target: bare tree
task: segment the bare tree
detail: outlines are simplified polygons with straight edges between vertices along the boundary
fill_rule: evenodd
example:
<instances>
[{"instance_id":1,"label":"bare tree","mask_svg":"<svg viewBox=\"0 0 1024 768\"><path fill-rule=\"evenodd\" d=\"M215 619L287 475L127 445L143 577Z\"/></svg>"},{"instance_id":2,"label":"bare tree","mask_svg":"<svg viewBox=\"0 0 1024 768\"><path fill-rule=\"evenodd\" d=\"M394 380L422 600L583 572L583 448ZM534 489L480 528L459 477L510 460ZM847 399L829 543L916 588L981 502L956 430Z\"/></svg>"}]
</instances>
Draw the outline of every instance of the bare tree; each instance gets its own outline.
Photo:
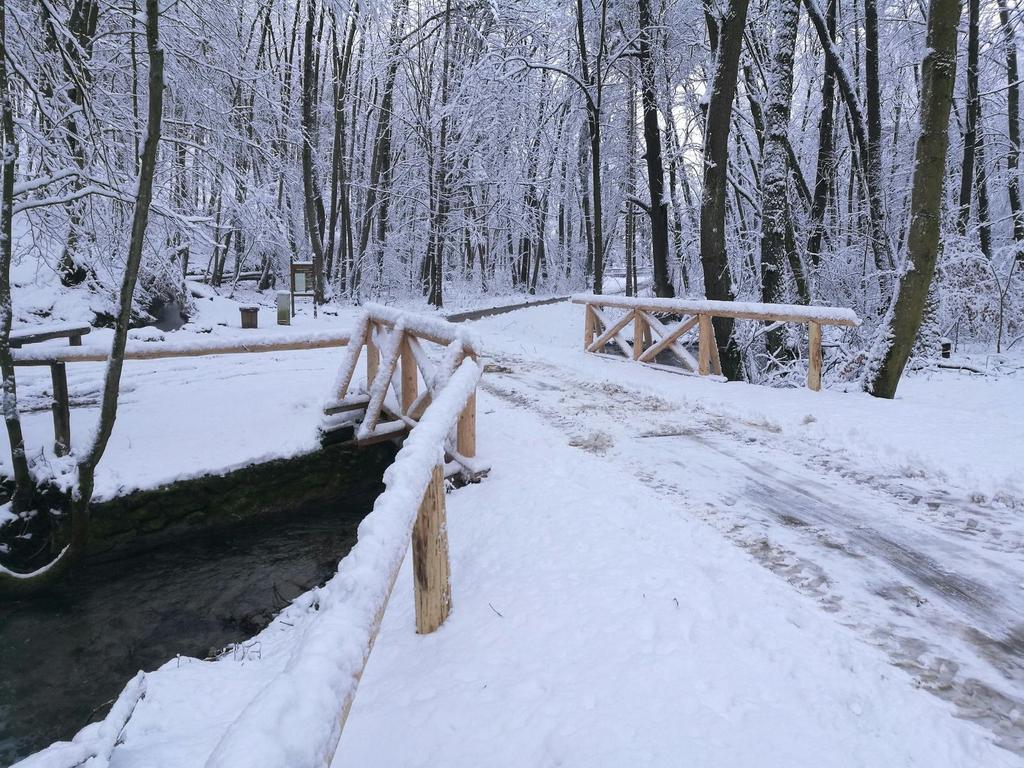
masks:
<instances>
[{"instance_id":1,"label":"bare tree","mask_svg":"<svg viewBox=\"0 0 1024 768\"><path fill-rule=\"evenodd\" d=\"M920 129L916 147L906 266L900 278L892 308L884 328L885 342L881 347L880 363L869 380L869 391L877 397L893 398L917 336L940 249L940 224L948 140L949 115L956 72L956 40L961 7L959 0L931 0L928 13L926 51L921 70L921 106Z\"/></svg>"},{"instance_id":2,"label":"bare tree","mask_svg":"<svg viewBox=\"0 0 1024 768\"><path fill-rule=\"evenodd\" d=\"M704 184L700 210L701 260L707 299L731 301L734 297L725 236L728 171L728 142L739 69L739 61L749 0L730 0L725 15L715 27L718 41L717 56L708 99L704 136ZM742 375L740 353L732 334L733 322L731 318L715 317L714 325L723 373L730 379L739 379Z\"/></svg>"},{"instance_id":3,"label":"bare tree","mask_svg":"<svg viewBox=\"0 0 1024 768\"><path fill-rule=\"evenodd\" d=\"M87 545L96 469L104 453L115 423L122 370L135 290L141 265L152 200L161 130L164 86L164 55L159 36L159 0L146 0L146 39L149 64L147 128L139 165L138 185L126 262L119 297L119 305L101 399L99 420L92 442L76 462L77 485L71 497L71 528L69 542L53 563L31 574L16 574L0 569L0 594L19 594L44 588L62 575L80 559ZM6 320L0 322L0 363L10 363L9 338L10 326L9 269L4 269L0 282L0 306L2 306L5 283L7 289ZM15 399L8 401L5 375L5 406L17 407ZM6 143L14 134L5 128L5 149L14 145ZM0 86L7 85L4 72L0 77ZM9 267L9 263L0 262L0 268ZM5 165L4 186L8 185Z\"/></svg>"}]
</instances>

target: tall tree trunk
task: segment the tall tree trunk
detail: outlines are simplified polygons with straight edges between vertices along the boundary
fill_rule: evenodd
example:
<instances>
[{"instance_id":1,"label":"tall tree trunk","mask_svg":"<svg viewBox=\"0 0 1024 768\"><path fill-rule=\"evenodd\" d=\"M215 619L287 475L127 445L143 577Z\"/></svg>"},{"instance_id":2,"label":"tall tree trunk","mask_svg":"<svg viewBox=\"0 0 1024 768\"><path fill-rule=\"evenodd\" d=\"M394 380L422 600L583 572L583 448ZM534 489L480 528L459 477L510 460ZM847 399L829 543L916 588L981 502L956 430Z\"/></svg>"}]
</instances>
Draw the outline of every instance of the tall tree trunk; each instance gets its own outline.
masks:
<instances>
[{"instance_id":1,"label":"tall tree trunk","mask_svg":"<svg viewBox=\"0 0 1024 768\"><path fill-rule=\"evenodd\" d=\"M640 31L638 50L641 77L645 154L650 201L650 210L653 286L654 296L669 298L674 297L674 290L669 275L669 236L668 205L664 185L664 171L655 87L655 68L652 53L653 36L655 28L649 0L638 0ZM666 115L667 120L671 120L671 115Z\"/></svg>"},{"instance_id":2,"label":"tall tree trunk","mask_svg":"<svg viewBox=\"0 0 1024 768\"><path fill-rule=\"evenodd\" d=\"M601 150L601 113L602 73L596 68L592 73L586 38L583 0L576 0L576 37L581 66L582 80L586 86L587 120L591 166L591 215L590 238L593 244L591 250L592 260L593 292L600 295L603 291L603 270L605 254L603 231L603 216ZM604 26L606 22L607 0L601 0L602 16L602 38L597 55L599 60L603 55Z\"/></svg>"},{"instance_id":3,"label":"tall tree trunk","mask_svg":"<svg viewBox=\"0 0 1024 768\"><path fill-rule=\"evenodd\" d=\"M880 364L868 381L870 393L883 398L893 398L916 339L940 248L940 227L948 141L949 114L956 71L956 47L960 8L960 0L930 0L927 28L926 49L921 75L920 128L915 154L906 268L899 281L885 332L889 338Z\"/></svg>"},{"instance_id":4,"label":"tall tree trunk","mask_svg":"<svg viewBox=\"0 0 1024 768\"><path fill-rule=\"evenodd\" d=\"M765 113L765 137L762 158L761 185L762 189L761 272L763 301L770 303L783 303L785 298L783 278L786 263L792 259L786 248L792 226L789 216L787 185L789 175L788 156L786 149L791 110L793 75L793 60L799 20L799 0L773 0L775 36L768 75L768 92ZM784 344L785 330L780 328L767 334L769 354L779 354Z\"/></svg>"},{"instance_id":5,"label":"tall tree trunk","mask_svg":"<svg viewBox=\"0 0 1024 768\"><path fill-rule=\"evenodd\" d=\"M302 168L306 223L310 239L313 258L313 279L314 309L325 302L325 290L323 230L324 226L323 205L319 184L313 165L313 138L316 132L316 72L314 68L314 58L313 31L316 12L315 0L307 0L307 11L304 38L302 92Z\"/></svg>"},{"instance_id":6,"label":"tall tree trunk","mask_svg":"<svg viewBox=\"0 0 1024 768\"><path fill-rule=\"evenodd\" d=\"M976 167L975 176L975 191L977 206L977 217L980 249L987 259L991 260L993 255L989 200L987 181L987 171L985 155L985 145L983 135L979 130L977 138L975 163ZM979 123L981 118L981 111L979 107Z\"/></svg>"},{"instance_id":7,"label":"tall tree trunk","mask_svg":"<svg viewBox=\"0 0 1024 768\"><path fill-rule=\"evenodd\" d=\"M626 142L626 169L625 190L627 203L625 209L625 295L630 296L637 296L637 290L634 280L636 270L637 218L636 204L630 200L636 197L637 158L636 153L637 134L636 127L636 90L632 77L627 77Z\"/></svg>"},{"instance_id":8,"label":"tall tree trunk","mask_svg":"<svg viewBox=\"0 0 1024 768\"><path fill-rule=\"evenodd\" d=\"M807 253L813 269L817 269L820 263L824 224L835 168L834 135L835 85L835 72L832 60L829 56L824 55L824 70L821 91L821 115L819 124L815 182L812 205L808 225L809 234L807 246ZM838 0L828 0L826 11L826 26L828 36L834 41L836 33L836 21Z\"/></svg>"},{"instance_id":9,"label":"tall tree trunk","mask_svg":"<svg viewBox=\"0 0 1024 768\"><path fill-rule=\"evenodd\" d=\"M1014 30L1011 24L1006 0L998 0L1000 23L1004 38L1006 67L1007 71L1007 107L1008 139L1009 145L1006 156L1008 179L1008 193L1012 222L1013 239L1017 248L1016 256L1020 265L1024 268L1024 212L1022 208L1019 171L1020 145L1020 93L1017 49Z\"/></svg>"},{"instance_id":10,"label":"tall tree trunk","mask_svg":"<svg viewBox=\"0 0 1024 768\"><path fill-rule=\"evenodd\" d=\"M410 0L395 0L389 35L388 56L378 109L369 179L365 202L358 250L359 258L364 260L370 246L371 232L374 236L373 250L377 251L378 268L383 269L383 242L386 235L389 198L389 186L391 178L392 124L394 101L394 92L406 15ZM376 217L377 227L372 227ZM358 277L354 275L354 280L358 282Z\"/></svg>"},{"instance_id":11,"label":"tall tree trunk","mask_svg":"<svg viewBox=\"0 0 1024 768\"><path fill-rule=\"evenodd\" d=\"M85 549L88 539L90 516L89 512L94 488L95 471L104 453L115 423L127 336L131 319L133 299L141 263L153 191L161 128L164 83L163 74L163 52L158 33L159 9L158 0L146 0L146 35L149 64L147 126L141 157L136 200L127 257L119 298L119 305L101 399L99 420L90 446L77 463L77 486L71 498L71 531L69 543L54 562L33 574L17 574L0 569L0 594L22 594L49 586L78 561Z\"/></svg>"},{"instance_id":12,"label":"tall tree trunk","mask_svg":"<svg viewBox=\"0 0 1024 768\"><path fill-rule=\"evenodd\" d=\"M85 174L87 161L83 136L87 131L79 122L87 96L84 90L92 81L89 64L99 16L99 0L74 0L67 23L68 36L51 13L51 5L40 1L40 9L43 18L48 48L54 52L59 52L66 80L62 87L69 102L73 105L63 122L64 140L71 158L82 174L70 180L70 192L77 193L86 186ZM67 206L68 216L68 229L58 268L62 283L68 286L79 285L90 273L81 263L79 249L80 233L86 213L84 200L74 195Z\"/></svg>"},{"instance_id":13,"label":"tall tree trunk","mask_svg":"<svg viewBox=\"0 0 1024 768\"><path fill-rule=\"evenodd\" d=\"M857 86L843 62L839 51L829 33L826 20L816 0L804 0L804 4L827 57L831 59L839 89L847 108L849 123L857 151L856 168L860 173L862 183L861 189L868 203L868 217L870 246L876 267L879 271L890 270L893 264L891 250L885 226L885 212L881 194L882 182L880 175L880 165L873 170L867 159L871 156L864 112L857 94ZM873 175L877 170L880 176Z\"/></svg>"},{"instance_id":14,"label":"tall tree trunk","mask_svg":"<svg viewBox=\"0 0 1024 768\"><path fill-rule=\"evenodd\" d=\"M7 66L6 14L4 4L0 1L0 128L2 132L0 148L0 160L2 164L2 185L0 189L0 374L2 380L2 409L11 452L15 486L13 505L16 513L27 509L35 495L35 485L30 471L18 408L16 378L10 344L10 334L13 316L10 271L12 261L14 184L18 161L18 148L14 125L14 108Z\"/></svg>"},{"instance_id":15,"label":"tall tree trunk","mask_svg":"<svg viewBox=\"0 0 1024 768\"><path fill-rule=\"evenodd\" d=\"M867 121L867 151L866 162L868 170L868 195L875 200L868 200L873 212L879 210L884 203L882 199L882 135L881 112L881 90L879 74L879 38L877 0L864 0L865 62L865 101Z\"/></svg>"},{"instance_id":16,"label":"tall tree trunk","mask_svg":"<svg viewBox=\"0 0 1024 768\"><path fill-rule=\"evenodd\" d=\"M963 158L962 156L958 215L956 220L958 233L962 236L966 235L970 217L972 196L974 191L974 181L975 161L978 138L978 123L980 102L978 76L979 50L980 4L979 0L967 0L968 12L968 33L966 82L967 92Z\"/></svg>"},{"instance_id":17,"label":"tall tree trunk","mask_svg":"<svg viewBox=\"0 0 1024 768\"><path fill-rule=\"evenodd\" d=\"M722 21L718 37L718 52L710 89L704 135L704 150L703 193L701 201L700 222L701 257L706 297L713 300L730 300L734 298L727 254L725 230L728 172L728 142L739 69L739 61L749 0L731 0ZM741 355L732 334L734 321L730 318L715 317L714 324L723 374L734 381L742 378Z\"/></svg>"}]
</instances>

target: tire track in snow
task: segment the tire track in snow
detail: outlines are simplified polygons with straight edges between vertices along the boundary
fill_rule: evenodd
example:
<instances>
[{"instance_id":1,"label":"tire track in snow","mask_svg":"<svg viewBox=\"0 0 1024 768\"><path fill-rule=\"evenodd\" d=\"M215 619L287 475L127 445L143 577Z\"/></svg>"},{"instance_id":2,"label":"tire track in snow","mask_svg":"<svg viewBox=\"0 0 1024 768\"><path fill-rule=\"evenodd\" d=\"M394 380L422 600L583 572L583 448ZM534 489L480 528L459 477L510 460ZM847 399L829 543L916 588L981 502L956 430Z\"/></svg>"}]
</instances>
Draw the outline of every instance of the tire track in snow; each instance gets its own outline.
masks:
<instances>
[{"instance_id":1,"label":"tire track in snow","mask_svg":"<svg viewBox=\"0 0 1024 768\"><path fill-rule=\"evenodd\" d=\"M487 392L515 406L536 413L567 435L570 444L625 466L640 482L677 501L759 561L887 653L894 665L911 673L917 685L955 704L959 715L988 727L1000 745L1024 755L1024 600L1024 570L1015 551L1014 570L1004 570L1016 530L982 542L1001 562L985 563L980 580L976 537L999 526L995 519L985 529L968 532L955 528L901 484L853 469L839 457L799 456L767 425L749 424L680 406L606 380L583 380L542 360L499 356L481 385ZM694 498L694 484L679 479L718 469L739 477L741 483L702 502ZM883 506L895 524L884 533L860 509L866 504ZM642 461L633 446L617 446L616 437L631 443L651 441ZM961 510L953 519L976 519L977 510ZM811 471L794 471L781 464L811 466Z\"/></svg>"}]
</instances>

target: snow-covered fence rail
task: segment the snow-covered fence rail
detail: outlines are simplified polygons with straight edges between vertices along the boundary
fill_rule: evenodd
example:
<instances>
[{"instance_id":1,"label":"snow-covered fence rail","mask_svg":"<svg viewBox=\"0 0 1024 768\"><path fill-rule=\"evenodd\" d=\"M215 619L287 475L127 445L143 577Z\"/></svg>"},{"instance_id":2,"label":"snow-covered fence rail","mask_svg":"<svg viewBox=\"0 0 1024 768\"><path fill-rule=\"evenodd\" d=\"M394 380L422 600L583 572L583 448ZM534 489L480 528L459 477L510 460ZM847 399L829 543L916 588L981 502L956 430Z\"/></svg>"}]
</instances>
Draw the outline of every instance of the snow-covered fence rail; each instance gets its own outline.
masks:
<instances>
[{"instance_id":1,"label":"snow-covered fence rail","mask_svg":"<svg viewBox=\"0 0 1024 768\"><path fill-rule=\"evenodd\" d=\"M451 607L447 535L445 521L443 464L446 439L474 399L481 368L474 358L466 354L452 373L432 391L430 405L423 412L384 477L386 488L361 524L356 545L340 564L337 575L317 592L318 612L282 671L255 697L228 729L206 763L206 768L312 768L331 764L400 567L412 540L416 629L421 635L434 631L446 619ZM432 323L428 326L408 316L381 317L370 310L377 324L389 325L400 335L414 329L443 343L450 331ZM342 371L350 379L356 364L347 359ZM363 332L372 331L368 321ZM349 352L360 348L352 343Z\"/></svg>"},{"instance_id":2,"label":"snow-covered fence rail","mask_svg":"<svg viewBox=\"0 0 1024 768\"><path fill-rule=\"evenodd\" d=\"M298 334L265 334L261 336L248 336L244 339L228 339L215 338L182 342L130 342L126 345L125 360L150 360L172 358L317 349L346 346L351 334L347 331L326 331ZM69 453L71 436L70 405L67 380L66 364L74 362L106 362L109 355L109 348L96 346L76 346L62 349L46 348L12 350L15 366L49 366L51 374L54 433L54 451L59 456Z\"/></svg>"},{"instance_id":3,"label":"snow-covered fence rail","mask_svg":"<svg viewBox=\"0 0 1024 768\"><path fill-rule=\"evenodd\" d=\"M601 352L613 341L629 359L651 364L662 351L671 351L689 371L701 375L722 375L712 318L717 317L762 321L776 324L795 323L807 325L809 350L807 384L811 390L820 390L822 357L821 342L821 328L826 325L852 327L861 323L854 310L838 307L679 299L640 298L584 294L573 296L572 301L585 306L584 347L588 352ZM698 355L696 359L679 341L694 330L698 334ZM657 317L659 313L682 317L673 326L667 326ZM628 340L623 332L629 322L633 323L633 341ZM609 309L626 311L623 315L613 319L608 313Z\"/></svg>"}]
</instances>

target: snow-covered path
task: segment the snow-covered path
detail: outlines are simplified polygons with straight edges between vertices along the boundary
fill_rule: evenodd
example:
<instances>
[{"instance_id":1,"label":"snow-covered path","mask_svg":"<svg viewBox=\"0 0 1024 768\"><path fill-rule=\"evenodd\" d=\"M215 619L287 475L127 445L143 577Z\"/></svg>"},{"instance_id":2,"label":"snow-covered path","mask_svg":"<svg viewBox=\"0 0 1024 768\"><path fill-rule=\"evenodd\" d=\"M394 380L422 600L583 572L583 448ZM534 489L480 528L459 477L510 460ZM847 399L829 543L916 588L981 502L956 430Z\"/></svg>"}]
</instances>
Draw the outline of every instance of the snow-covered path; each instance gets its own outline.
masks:
<instances>
[{"instance_id":1,"label":"snow-covered path","mask_svg":"<svg viewBox=\"0 0 1024 768\"><path fill-rule=\"evenodd\" d=\"M490 477L447 495L454 612L431 636L414 634L411 558L405 560L334 761L334 767L377 766L653 766L722 767L1024 766L1024 564L1015 450L1024 443L1024 417L1004 405L1020 402L1021 382L960 391L954 379L892 404L861 396L719 384L582 353L580 308L557 304L475 322L488 362L478 401L478 453L492 465ZM297 608L286 612L255 638L259 658L176 659L147 676L147 689L112 756L111 768L191 768L203 763L238 715L283 668L316 613ZM251 425L237 406L206 429L231 430L237 460L264 454L270 432L292 452L313 439L317 403L293 393L295 381L326 388L338 355L328 350L258 363L235 357L213 368L174 363L175 378L141 366L132 372L124 422L158 427L164 435L176 409L154 422L150 402L166 402L165 387L223 398L224 383L250 381L242 405L283 400ZM964 400L951 412L941 400L959 394ZM268 419L289 428L267 431Z\"/></svg>"},{"instance_id":2,"label":"snow-covered path","mask_svg":"<svg viewBox=\"0 0 1024 768\"><path fill-rule=\"evenodd\" d=\"M576 371L540 359L504 356L493 365L484 390L519 408L538 414L564 434L568 444L601 457L662 496L682 502L687 512L704 520L799 590L816 598L824 609L887 651L894 664L912 673L918 685L954 702L963 716L985 723L1006 746L1024 752L1024 563L1020 522L967 501L912 492L903 481L865 474L812 451L798 451L770 427L697 410L616 382L617 368L628 364L609 360L608 379L587 380Z\"/></svg>"},{"instance_id":3,"label":"snow-covered path","mask_svg":"<svg viewBox=\"0 0 1024 768\"><path fill-rule=\"evenodd\" d=\"M916 689L915 682L871 645L873 630L897 626L898 611L910 616L896 631L926 641L938 632L891 598L872 594L866 584L897 578L877 573L885 561L864 542L847 541L848 553L834 546L859 528L853 520L834 527L825 516L788 502L805 478L821 477L811 494L835 482L863 503L873 492L825 469L799 467L801 458L757 435L763 429L689 411L646 388L618 382L632 375L627 364L559 354L557 364L542 354L518 355L502 352L492 358L479 405L481 454L501 457L487 480L448 497L455 611L440 631L428 637L413 636L410 574L401 574L334 763L336 768L365 765L406 766L774 766L1020 765L1019 756L991 747L989 726L1007 743L1015 739L1009 715L956 720L948 703ZM796 590L763 569L766 563L802 588ZM662 386L667 375L645 370L649 385ZM794 519L787 526L774 513L787 505ZM951 623L961 618L955 603L941 614ZM669 388L691 382L668 375ZM783 463L785 475L768 468ZM980 705L992 712L990 696Z\"/></svg>"}]
</instances>

